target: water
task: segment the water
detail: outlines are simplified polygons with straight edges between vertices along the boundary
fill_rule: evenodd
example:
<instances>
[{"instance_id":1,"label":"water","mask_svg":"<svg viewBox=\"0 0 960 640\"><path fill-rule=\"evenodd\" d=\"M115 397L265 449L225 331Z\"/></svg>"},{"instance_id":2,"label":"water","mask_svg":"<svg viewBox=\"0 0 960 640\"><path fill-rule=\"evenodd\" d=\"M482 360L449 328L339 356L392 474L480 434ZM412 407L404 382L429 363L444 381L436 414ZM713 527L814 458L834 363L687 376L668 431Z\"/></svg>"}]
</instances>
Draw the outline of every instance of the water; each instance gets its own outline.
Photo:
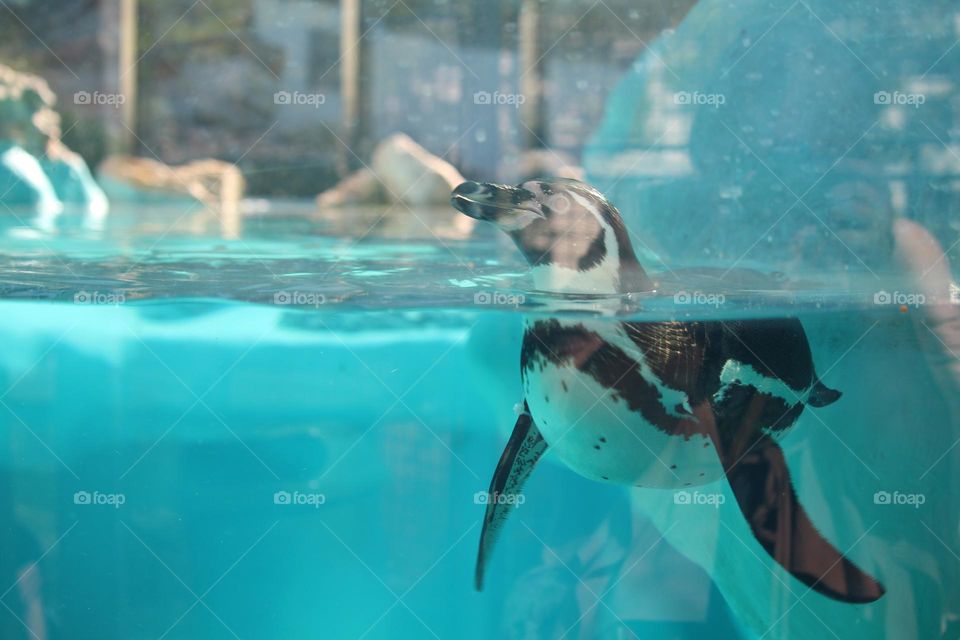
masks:
<instances>
[{"instance_id":1,"label":"water","mask_svg":"<svg viewBox=\"0 0 960 640\"><path fill-rule=\"evenodd\" d=\"M492 232L440 241L415 224L401 232L376 226L360 241L344 238L343 229L297 217L254 217L241 239L225 241L163 221L120 215L102 232L75 230L48 235L20 228L7 230L0 301L0 418L5 436L0 453L2 529L0 638L91 638L727 638L957 638L957 605L957 348L947 305L874 305L877 279L839 274L807 274L772 291L667 273L701 296L703 304L682 305L670 294L562 301L532 294L520 256ZM825 536L885 583L888 592L876 605L852 606L825 599L771 566L721 482L697 489L725 499L721 506L676 504L673 491L628 490L583 479L548 457L536 471L497 548L482 595L472 591L472 574L483 509L479 503L516 416L522 314L589 314L592 308L638 320L799 316L807 329L819 373L845 396L831 407L804 412L783 444L800 497ZM722 305L706 298L723 292Z\"/></svg>"}]
</instances>

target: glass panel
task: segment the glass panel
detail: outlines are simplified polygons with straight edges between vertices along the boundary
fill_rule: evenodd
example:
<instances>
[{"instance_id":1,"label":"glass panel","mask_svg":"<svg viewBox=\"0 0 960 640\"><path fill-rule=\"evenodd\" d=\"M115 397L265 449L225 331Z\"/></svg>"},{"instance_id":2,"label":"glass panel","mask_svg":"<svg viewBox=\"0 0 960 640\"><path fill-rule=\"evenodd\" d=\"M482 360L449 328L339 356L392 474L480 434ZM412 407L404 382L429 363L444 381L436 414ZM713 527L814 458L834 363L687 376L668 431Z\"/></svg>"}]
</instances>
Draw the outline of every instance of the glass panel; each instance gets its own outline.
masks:
<instances>
[{"instance_id":1,"label":"glass panel","mask_svg":"<svg viewBox=\"0 0 960 640\"><path fill-rule=\"evenodd\" d=\"M960 347L959 93L960 12L949 2L650 0L0 0L0 528L0 637L74 640L194 638L817 639L960 639L958 490Z\"/></svg>"}]
</instances>

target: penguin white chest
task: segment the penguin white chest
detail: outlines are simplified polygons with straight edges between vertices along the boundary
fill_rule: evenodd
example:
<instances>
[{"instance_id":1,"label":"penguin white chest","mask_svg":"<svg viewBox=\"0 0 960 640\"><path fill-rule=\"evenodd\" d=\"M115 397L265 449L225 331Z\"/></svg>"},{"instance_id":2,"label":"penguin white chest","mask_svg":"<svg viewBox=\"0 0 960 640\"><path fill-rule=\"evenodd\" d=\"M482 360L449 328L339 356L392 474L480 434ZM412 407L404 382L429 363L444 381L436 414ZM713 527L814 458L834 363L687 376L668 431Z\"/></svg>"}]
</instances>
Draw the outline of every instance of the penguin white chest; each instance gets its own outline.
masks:
<instances>
[{"instance_id":1,"label":"penguin white chest","mask_svg":"<svg viewBox=\"0 0 960 640\"><path fill-rule=\"evenodd\" d=\"M642 412L630 407L615 389L603 385L593 376L582 370L572 361L542 361L524 372L525 397L532 416L544 438L558 457L573 470L590 479L634 486L661 488L679 488L714 481L724 474L711 438L699 434L688 436L668 433L651 423ZM649 380L659 387L660 401L666 406L682 405L686 400L684 394L657 384L659 380ZM613 340L619 338L598 322L592 329ZM637 371L645 376L652 376L644 364L638 362ZM640 353L629 354L642 359Z\"/></svg>"}]
</instances>

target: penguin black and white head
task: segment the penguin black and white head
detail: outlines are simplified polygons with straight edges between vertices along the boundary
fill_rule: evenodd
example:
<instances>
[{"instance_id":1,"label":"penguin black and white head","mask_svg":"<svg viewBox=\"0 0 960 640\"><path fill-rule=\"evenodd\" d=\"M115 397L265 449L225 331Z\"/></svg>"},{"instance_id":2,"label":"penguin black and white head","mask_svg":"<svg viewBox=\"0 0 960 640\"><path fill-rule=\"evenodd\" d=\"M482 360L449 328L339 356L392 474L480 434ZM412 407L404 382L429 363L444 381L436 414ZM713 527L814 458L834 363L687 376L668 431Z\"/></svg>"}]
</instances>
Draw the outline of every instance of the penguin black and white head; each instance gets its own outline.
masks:
<instances>
[{"instance_id":1,"label":"penguin black and white head","mask_svg":"<svg viewBox=\"0 0 960 640\"><path fill-rule=\"evenodd\" d=\"M452 192L451 205L467 216L492 223L511 236L531 267L535 287L541 291L581 294L612 294L652 290L652 284L636 258L627 230L617 209L596 189L579 181L565 179L530 180L515 186L473 182L464 182Z\"/></svg>"}]
</instances>

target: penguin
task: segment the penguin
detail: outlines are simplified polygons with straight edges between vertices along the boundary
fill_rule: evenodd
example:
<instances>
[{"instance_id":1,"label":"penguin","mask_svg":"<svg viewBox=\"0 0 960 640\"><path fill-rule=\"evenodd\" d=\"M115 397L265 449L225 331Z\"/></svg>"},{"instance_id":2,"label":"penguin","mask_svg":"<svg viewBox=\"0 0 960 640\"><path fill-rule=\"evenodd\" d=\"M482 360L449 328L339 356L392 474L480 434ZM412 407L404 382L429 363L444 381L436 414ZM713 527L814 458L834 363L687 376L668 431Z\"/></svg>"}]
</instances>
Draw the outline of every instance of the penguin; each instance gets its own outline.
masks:
<instances>
[{"instance_id":1,"label":"penguin","mask_svg":"<svg viewBox=\"0 0 960 640\"><path fill-rule=\"evenodd\" d=\"M755 538L772 558L805 585L830 598L850 604L873 603L885 594L884 586L849 559L822 535L797 497L779 441L807 407L820 408L836 402L843 394L824 385L817 375L807 337L800 320L790 317L734 320L634 321L559 315L526 318L520 359L524 400L512 434L500 458L490 484L475 570L475 588L482 590L486 563L513 506L512 501L548 449L573 471L597 481L644 488L680 490L725 478ZM469 217L494 224L510 236L529 263L535 290L565 295L600 294L613 295L654 291L654 283L637 259L620 213L599 191L582 182L567 179L530 180L517 186L465 182L452 191L451 206Z\"/></svg>"}]
</instances>

